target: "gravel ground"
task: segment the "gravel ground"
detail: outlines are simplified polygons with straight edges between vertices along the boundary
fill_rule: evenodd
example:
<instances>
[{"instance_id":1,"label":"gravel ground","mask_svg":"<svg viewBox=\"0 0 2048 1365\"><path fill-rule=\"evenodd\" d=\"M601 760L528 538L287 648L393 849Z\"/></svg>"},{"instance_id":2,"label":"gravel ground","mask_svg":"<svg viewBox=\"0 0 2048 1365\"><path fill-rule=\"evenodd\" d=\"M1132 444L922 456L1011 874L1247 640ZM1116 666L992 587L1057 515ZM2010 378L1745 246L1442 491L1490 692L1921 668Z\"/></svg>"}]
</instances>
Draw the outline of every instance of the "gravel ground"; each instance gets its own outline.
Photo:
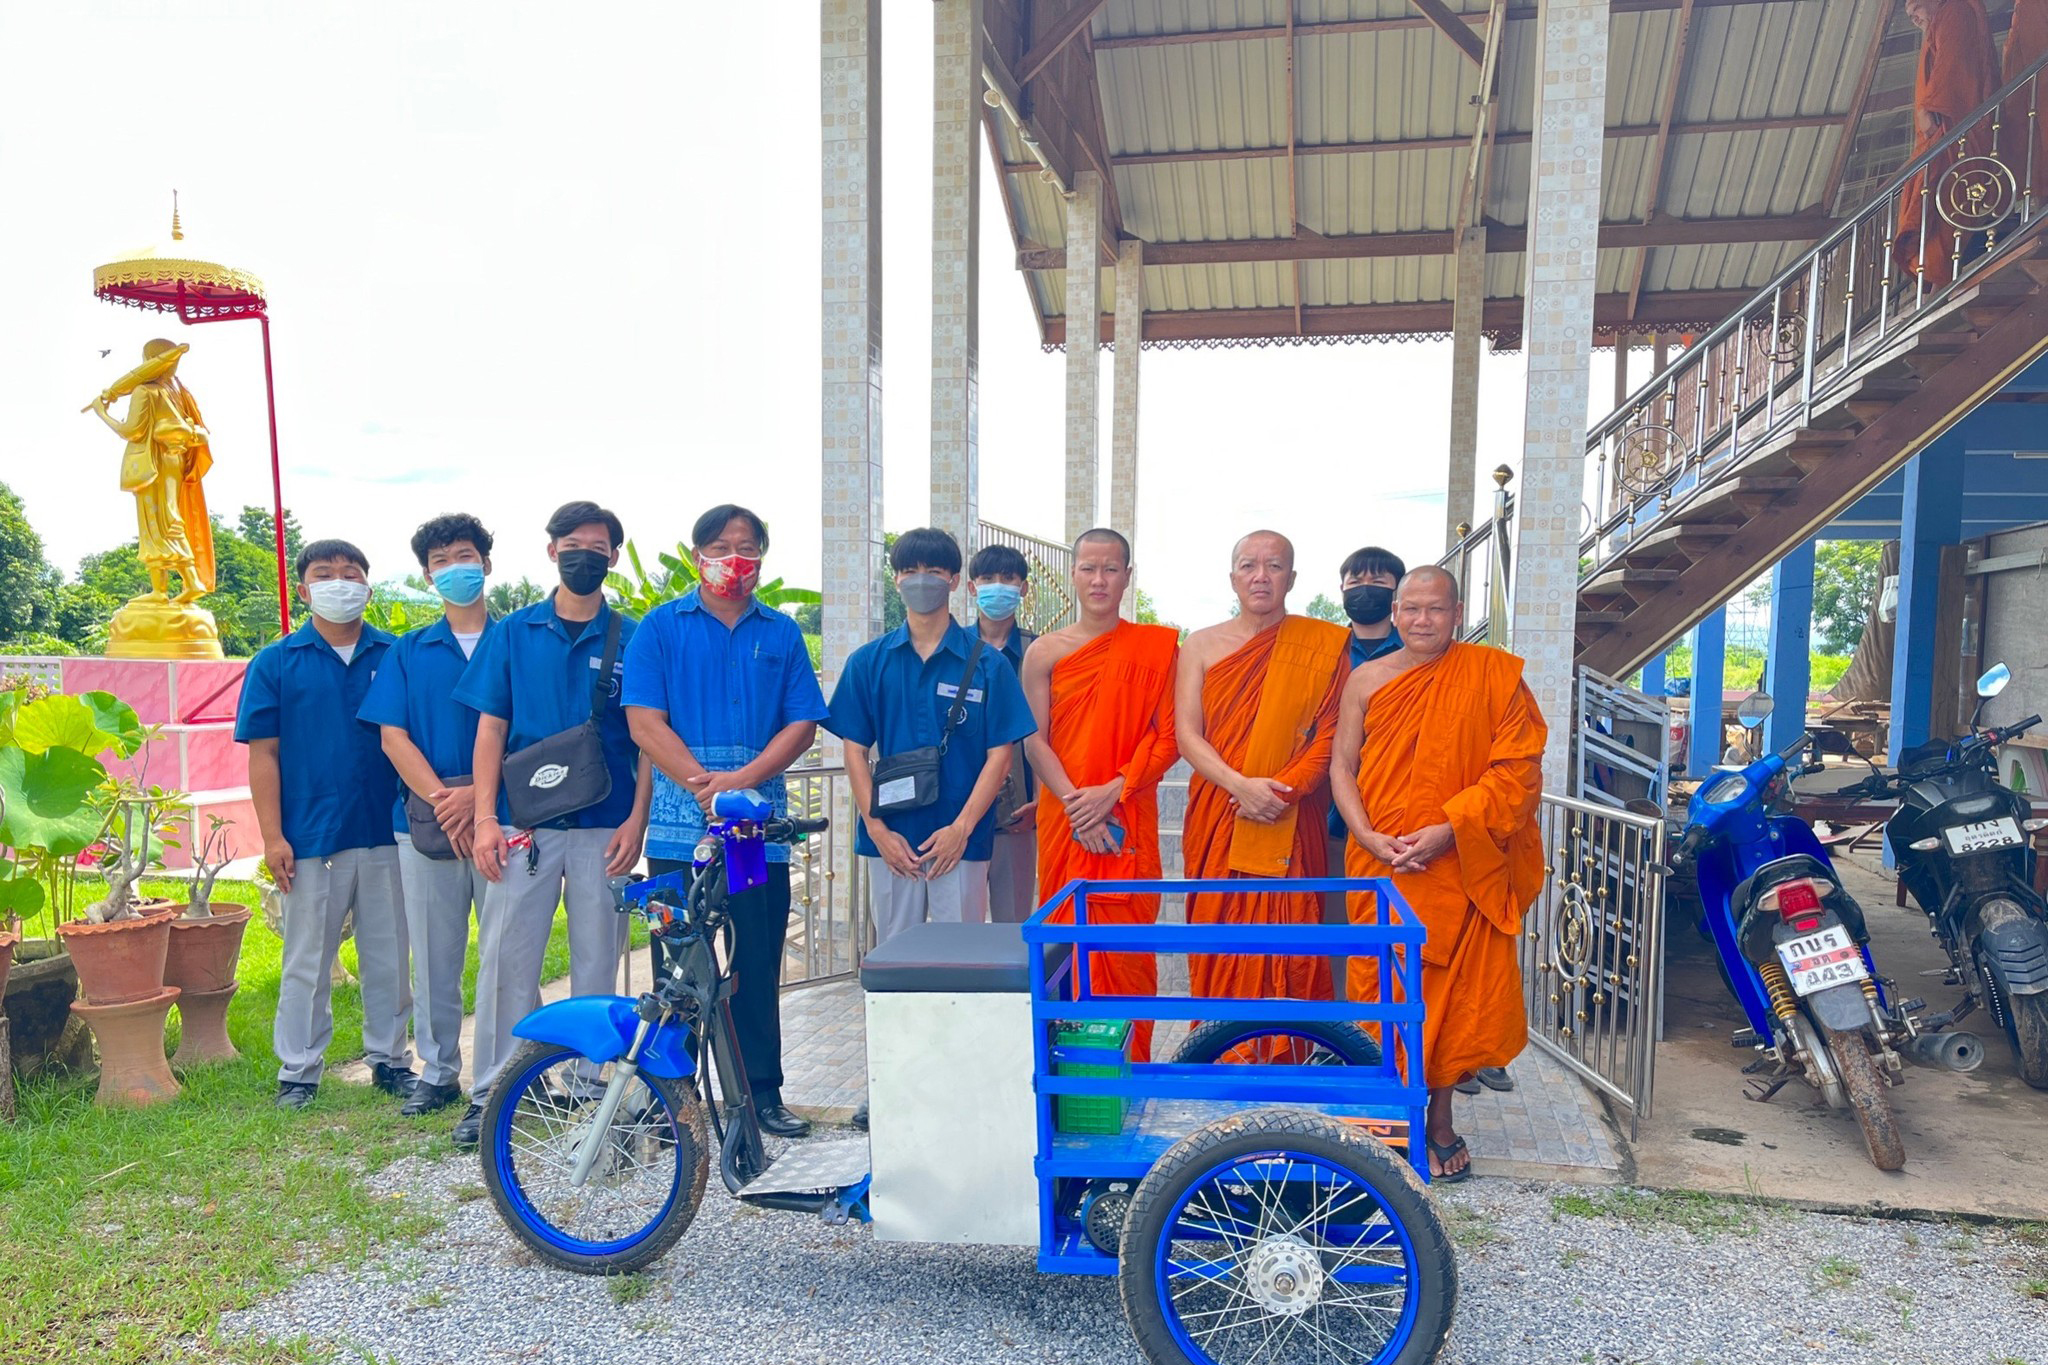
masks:
<instances>
[{"instance_id":1,"label":"gravel ground","mask_svg":"<svg viewBox=\"0 0 2048 1365\"><path fill-rule=\"evenodd\" d=\"M378 1193L421 1203L448 1218L439 1234L350 1272L309 1275L281 1296L226 1318L223 1333L325 1342L395 1365L614 1362L629 1352L651 1359L729 1363L1012 1362L1137 1365L1111 1281L1037 1275L1026 1251L877 1244L865 1229L739 1206L713 1186L693 1228L667 1259L633 1281L594 1280L543 1268L501 1228L470 1158L394 1164L372 1182ZM1447 1365L1684 1365L1796 1360L1886 1365L2048 1365L2048 1298L2048 1243L2048 1229L1862 1219L1600 1189L1482 1180L1438 1193L1458 1249L1462 1295Z\"/></svg>"}]
</instances>

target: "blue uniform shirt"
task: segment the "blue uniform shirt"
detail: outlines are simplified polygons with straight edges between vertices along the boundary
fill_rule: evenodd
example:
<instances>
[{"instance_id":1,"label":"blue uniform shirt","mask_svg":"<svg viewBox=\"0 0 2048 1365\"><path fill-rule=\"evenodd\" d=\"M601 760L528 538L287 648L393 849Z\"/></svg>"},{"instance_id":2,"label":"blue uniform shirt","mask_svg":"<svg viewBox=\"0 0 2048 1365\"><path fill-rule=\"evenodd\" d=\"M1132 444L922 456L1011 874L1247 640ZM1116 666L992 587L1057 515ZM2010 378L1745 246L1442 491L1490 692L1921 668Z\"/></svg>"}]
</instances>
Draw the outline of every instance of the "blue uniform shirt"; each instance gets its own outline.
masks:
<instances>
[{"instance_id":1,"label":"blue uniform shirt","mask_svg":"<svg viewBox=\"0 0 2048 1365\"><path fill-rule=\"evenodd\" d=\"M822 720L829 714L801 632L794 619L754 601L731 629L704 607L697 589L651 610L634 634L624 676L623 705L665 711L669 725L704 768L724 773L753 761L781 730L794 722ZM646 851L650 857L688 861L707 825L696 798L656 769ZM779 816L787 813L786 785L780 775L757 785ZM766 850L769 861L788 861L789 846L770 842Z\"/></svg>"},{"instance_id":2,"label":"blue uniform shirt","mask_svg":"<svg viewBox=\"0 0 2048 1365\"><path fill-rule=\"evenodd\" d=\"M1353 633L1350 641L1349 656L1351 667L1355 669L1367 662L1390 653L1402 647L1402 641L1397 629L1390 629L1389 634L1381 640L1364 640ZM1328 830L1331 837L1342 840L1348 837L1348 829L1332 798L1328 816ZM1340 864L1331 870L1332 877L1344 875Z\"/></svg>"},{"instance_id":3,"label":"blue uniform shirt","mask_svg":"<svg viewBox=\"0 0 2048 1365\"><path fill-rule=\"evenodd\" d=\"M509 614L479 645L455 690L457 702L509 722L505 750L508 754L585 722L590 717L592 690L613 615L621 621L620 645L613 673L621 675L636 621L606 604L589 622L565 622L556 615L551 597ZM614 828L630 816L635 796L638 751L630 736L614 685L603 707L600 728L603 749L613 783L607 799L556 822L567 828ZM501 790L498 819L509 824L509 811Z\"/></svg>"},{"instance_id":4,"label":"blue uniform shirt","mask_svg":"<svg viewBox=\"0 0 2048 1365\"><path fill-rule=\"evenodd\" d=\"M323 857L348 849L387 846L395 842L387 811L397 788L396 774L382 750L380 733L356 716L395 637L366 623L346 665L310 622L259 652L246 669L236 716L235 739L243 744L262 739L278 739L282 833L297 858Z\"/></svg>"},{"instance_id":5,"label":"blue uniform shirt","mask_svg":"<svg viewBox=\"0 0 2048 1365\"><path fill-rule=\"evenodd\" d=\"M471 775L479 713L455 699L454 692L469 663L446 618L407 633L391 647L358 714L366 724L402 727L437 775L444 779ZM394 832L407 832L402 779L393 812ZM475 648L479 653L500 623L488 619Z\"/></svg>"},{"instance_id":6,"label":"blue uniform shirt","mask_svg":"<svg viewBox=\"0 0 2048 1365\"><path fill-rule=\"evenodd\" d=\"M920 659L904 625L865 645L849 657L833 695L825 727L849 743L872 749L874 759L939 743L946 716L956 696L974 637L955 621L929 659ZM938 800L924 809L883 816L885 824L916 848L960 815L992 748L1017 742L1036 730L1014 669L999 652L982 649L966 697L966 718L954 729L940 767ZM989 860L993 848L994 808L993 802L967 840L965 860ZM863 823L857 828L857 852L863 856L880 856Z\"/></svg>"},{"instance_id":7,"label":"blue uniform shirt","mask_svg":"<svg viewBox=\"0 0 2048 1365\"><path fill-rule=\"evenodd\" d=\"M1023 661L1025 653L1038 636L1013 624L1011 631L1000 652L1010 664L1021 685ZM1020 747L1013 752L1013 763L1022 775L1027 800L1035 793L1035 781L1023 751Z\"/></svg>"}]
</instances>

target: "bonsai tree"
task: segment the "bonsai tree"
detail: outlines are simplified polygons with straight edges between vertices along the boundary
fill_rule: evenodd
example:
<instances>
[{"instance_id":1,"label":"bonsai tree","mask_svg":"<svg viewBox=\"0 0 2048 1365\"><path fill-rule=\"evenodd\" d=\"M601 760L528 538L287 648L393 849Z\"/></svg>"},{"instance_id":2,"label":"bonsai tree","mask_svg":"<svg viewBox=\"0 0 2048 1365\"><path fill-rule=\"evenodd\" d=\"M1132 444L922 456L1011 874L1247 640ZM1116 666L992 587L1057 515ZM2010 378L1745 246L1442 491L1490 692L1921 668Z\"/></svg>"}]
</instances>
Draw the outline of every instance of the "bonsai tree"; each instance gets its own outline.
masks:
<instances>
[{"instance_id":1,"label":"bonsai tree","mask_svg":"<svg viewBox=\"0 0 2048 1365\"><path fill-rule=\"evenodd\" d=\"M208 815L209 827L194 855L194 874L190 900L183 918L192 919L211 917L210 897L218 877L229 860L228 832L233 824L217 815Z\"/></svg>"},{"instance_id":2,"label":"bonsai tree","mask_svg":"<svg viewBox=\"0 0 2048 1365\"><path fill-rule=\"evenodd\" d=\"M108 892L105 898L87 906L83 918L92 923L105 923L118 920L140 918L133 887L148 867L148 827L145 822L142 833L142 848L139 855L122 834L111 832L105 842L112 861L102 860L101 866L108 883Z\"/></svg>"}]
</instances>

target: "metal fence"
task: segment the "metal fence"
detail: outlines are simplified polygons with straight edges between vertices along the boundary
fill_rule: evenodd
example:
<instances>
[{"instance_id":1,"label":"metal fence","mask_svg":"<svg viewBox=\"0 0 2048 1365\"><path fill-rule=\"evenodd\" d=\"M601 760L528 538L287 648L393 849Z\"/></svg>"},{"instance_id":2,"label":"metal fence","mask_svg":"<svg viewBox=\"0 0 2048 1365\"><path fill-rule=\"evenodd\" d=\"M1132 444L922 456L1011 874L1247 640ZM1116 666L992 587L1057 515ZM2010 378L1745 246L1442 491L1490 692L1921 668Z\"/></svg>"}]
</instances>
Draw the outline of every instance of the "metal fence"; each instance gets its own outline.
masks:
<instances>
[{"instance_id":1,"label":"metal fence","mask_svg":"<svg viewBox=\"0 0 2048 1365\"><path fill-rule=\"evenodd\" d=\"M1030 566L1029 591L1019 608L1018 617L1021 628L1038 635L1072 623L1077 612L1071 589L1072 549L981 520L978 526L978 548L1001 544L1020 551Z\"/></svg>"},{"instance_id":2,"label":"metal fence","mask_svg":"<svg viewBox=\"0 0 2048 1365\"><path fill-rule=\"evenodd\" d=\"M1460 588L1462 615L1459 627L1461 639L1504 647L1511 568L1511 527L1515 501L1507 489L1513 473L1504 465L1494 471L1496 490L1492 515L1478 527L1460 526L1461 540L1438 563L1453 574Z\"/></svg>"},{"instance_id":3,"label":"metal fence","mask_svg":"<svg viewBox=\"0 0 2048 1365\"><path fill-rule=\"evenodd\" d=\"M786 776L791 814L801 818L825 818L832 821L828 829L791 849L792 893L790 928L782 964L781 985L785 989L851 978L873 939L863 864L857 855L851 790L843 767L808 766L791 769Z\"/></svg>"},{"instance_id":4,"label":"metal fence","mask_svg":"<svg viewBox=\"0 0 2048 1365\"><path fill-rule=\"evenodd\" d=\"M1542 890L1525 919L1521 958L1531 1040L1629 1112L1632 1137L1637 1120L1652 1113L1655 1047L1662 1027L1663 887L1664 822L1661 818L1629 813L1566 797L1544 795L1540 815L1546 864Z\"/></svg>"}]
</instances>

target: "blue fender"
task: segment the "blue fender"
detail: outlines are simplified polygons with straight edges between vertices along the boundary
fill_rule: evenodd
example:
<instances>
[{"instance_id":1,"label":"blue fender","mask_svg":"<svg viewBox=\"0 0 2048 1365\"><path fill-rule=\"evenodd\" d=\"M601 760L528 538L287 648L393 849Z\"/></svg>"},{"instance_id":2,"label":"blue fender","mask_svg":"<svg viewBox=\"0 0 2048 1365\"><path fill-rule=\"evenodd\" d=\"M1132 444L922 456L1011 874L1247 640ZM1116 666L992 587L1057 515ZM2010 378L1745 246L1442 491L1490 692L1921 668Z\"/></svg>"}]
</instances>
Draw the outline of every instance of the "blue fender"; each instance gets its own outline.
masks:
<instances>
[{"instance_id":1,"label":"blue fender","mask_svg":"<svg viewBox=\"0 0 2048 1365\"><path fill-rule=\"evenodd\" d=\"M567 1047L599 1065L624 1056L640 1024L636 1000L621 996L593 995L564 999L545 1006L522 1019L513 1029L513 1037ZM672 1020L653 1033L639 1059L642 1070L663 1078L680 1079L694 1075L695 1065L687 1050L688 1032L680 1023Z\"/></svg>"}]
</instances>

